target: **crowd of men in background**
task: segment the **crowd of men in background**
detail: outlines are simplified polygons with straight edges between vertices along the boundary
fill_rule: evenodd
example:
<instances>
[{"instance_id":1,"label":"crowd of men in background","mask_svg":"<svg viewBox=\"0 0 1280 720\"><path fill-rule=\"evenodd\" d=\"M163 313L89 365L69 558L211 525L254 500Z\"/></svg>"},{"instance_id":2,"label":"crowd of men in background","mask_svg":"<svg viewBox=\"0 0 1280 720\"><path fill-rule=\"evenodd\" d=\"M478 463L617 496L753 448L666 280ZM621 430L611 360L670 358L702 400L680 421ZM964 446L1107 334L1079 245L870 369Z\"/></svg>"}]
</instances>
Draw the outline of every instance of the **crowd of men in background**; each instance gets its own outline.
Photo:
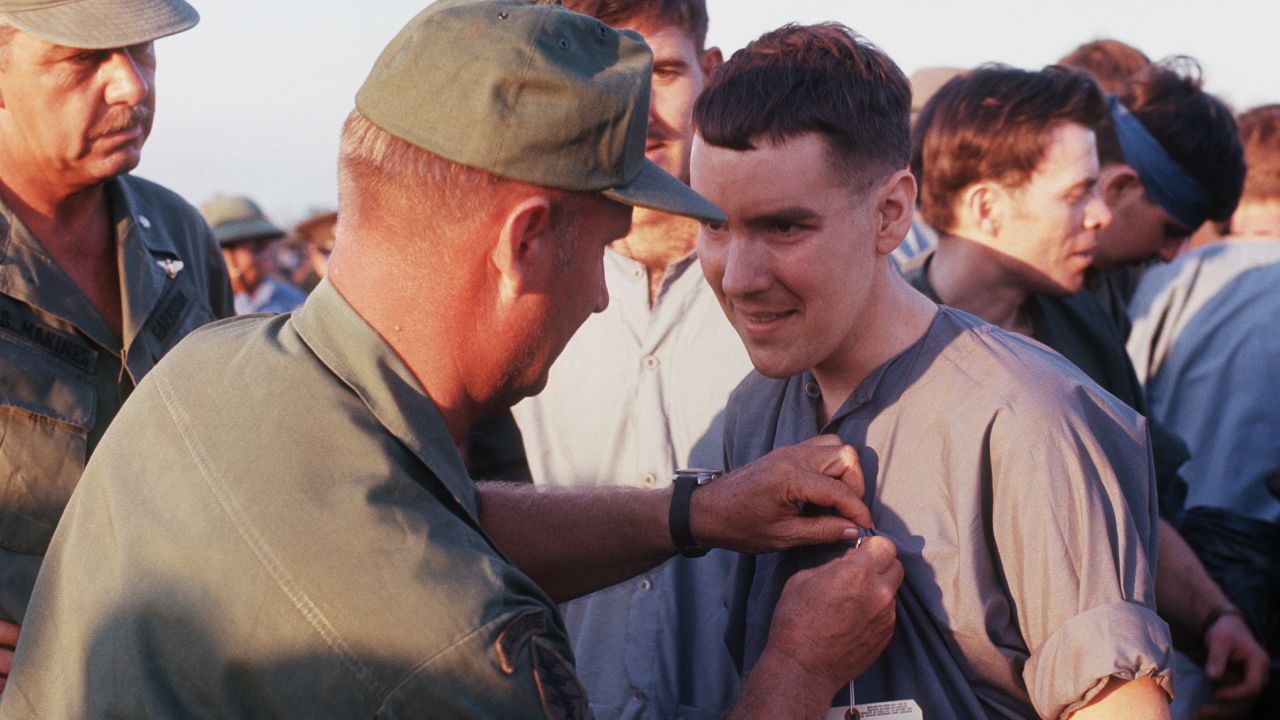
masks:
<instances>
[{"instance_id":1,"label":"crowd of men in background","mask_svg":"<svg viewBox=\"0 0 1280 720\"><path fill-rule=\"evenodd\" d=\"M155 40L193 27L199 16L184 0L0 1L0 716L387 716L668 718L771 717L1277 717L1280 707L1280 404L1274 400L1280 345L1268 324L1280 309L1280 104L1237 112L1205 90L1194 58L1152 59L1115 39L1087 42L1048 68L935 68L908 77L870 40L837 23L780 27L729 57L705 43L709 20L702 0L471 0L436 2L411 21L377 61L342 132L339 206L284 230L245 195L218 195L196 207L134 175L154 112Z\"/></svg>"}]
</instances>

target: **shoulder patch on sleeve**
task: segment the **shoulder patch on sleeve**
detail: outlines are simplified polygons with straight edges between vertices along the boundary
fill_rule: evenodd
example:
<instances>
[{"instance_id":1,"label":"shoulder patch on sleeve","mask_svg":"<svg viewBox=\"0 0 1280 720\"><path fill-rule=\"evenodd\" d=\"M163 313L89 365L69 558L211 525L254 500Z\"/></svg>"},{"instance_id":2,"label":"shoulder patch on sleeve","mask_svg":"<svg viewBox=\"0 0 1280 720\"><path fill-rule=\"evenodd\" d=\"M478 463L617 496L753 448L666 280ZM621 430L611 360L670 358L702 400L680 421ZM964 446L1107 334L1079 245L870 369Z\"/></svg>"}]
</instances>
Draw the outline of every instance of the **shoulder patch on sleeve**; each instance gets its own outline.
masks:
<instances>
[{"instance_id":1,"label":"shoulder patch on sleeve","mask_svg":"<svg viewBox=\"0 0 1280 720\"><path fill-rule=\"evenodd\" d=\"M554 647L536 637L530 642L533 655L533 668L544 715L547 720L592 720L585 691L581 685L572 666Z\"/></svg>"},{"instance_id":2,"label":"shoulder patch on sleeve","mask_svg":"<svg viewBox=\"0 0 1280 720\"><path fill-rule=\"evenodd\" d=\"M496 647L502 671L508 675L512 675L516 672L515 661L516 657L524 645L528 644L532 637L547 632L547 619L545 611L533 609L522 613L509 623L499 636L496 642Z\"/></svg>"}]
</instances>

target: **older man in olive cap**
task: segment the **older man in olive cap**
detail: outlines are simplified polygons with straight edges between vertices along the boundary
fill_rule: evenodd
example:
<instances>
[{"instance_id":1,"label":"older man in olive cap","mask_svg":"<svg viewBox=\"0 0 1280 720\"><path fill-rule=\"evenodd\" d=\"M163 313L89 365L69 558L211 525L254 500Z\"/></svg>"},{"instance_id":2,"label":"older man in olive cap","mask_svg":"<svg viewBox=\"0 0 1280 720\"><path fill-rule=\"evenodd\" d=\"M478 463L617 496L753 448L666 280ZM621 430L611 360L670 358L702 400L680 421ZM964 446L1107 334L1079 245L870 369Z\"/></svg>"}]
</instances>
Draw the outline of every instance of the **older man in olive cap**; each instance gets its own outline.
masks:
<instances>
[{"instance_id":1,"label":"older man in olive cap","mask_svg":"<svg viewBox=\"0 0 1280 720\"><path fill-rule=\"evenodd\" d=\"M620 581L683 550L715 545L752 553L801 542L853 540L869 520L855 451L831 437L781 450L706 484L650 491L603 488L544 493L528 486L471 483L455 446L475 420L540 390L556 355L587 316L605 307L602 249L628 231L633 205L719 222L720 211L644 158L652 56L638 36L545 2L448 0L424 9L387 47L358 95L341 140L339 229L328 276L292 315L244 317L195 332L139 387L90 464L66 511L38 583L0 717L587 717L588 712L556 602ZM743 717L820 716L837 687L867 666L891 634L900 569L891 544L874 536L817 573L799 573L785 589L766 651L751 678ZM835 514L800 515L802 503L835 507Z\"/></svg>"},{"instance_id":2,"label":"older man in olive cap","mask_svg":"<svg viewBox=\"0 0 1280 720\"><path fill-rule=\"evenodd\" d=\"M8 669L10 652L43 556L68 497L107 426L139 379L190 330L231 312L230 295L221 258L203 221L190 206L168 190L126 174L137 165L155 111L153 40L190 28L199 20L194 8L179 0L0 0L0 367L0 632L0 690Z\"/></svg>"}]
</instances>

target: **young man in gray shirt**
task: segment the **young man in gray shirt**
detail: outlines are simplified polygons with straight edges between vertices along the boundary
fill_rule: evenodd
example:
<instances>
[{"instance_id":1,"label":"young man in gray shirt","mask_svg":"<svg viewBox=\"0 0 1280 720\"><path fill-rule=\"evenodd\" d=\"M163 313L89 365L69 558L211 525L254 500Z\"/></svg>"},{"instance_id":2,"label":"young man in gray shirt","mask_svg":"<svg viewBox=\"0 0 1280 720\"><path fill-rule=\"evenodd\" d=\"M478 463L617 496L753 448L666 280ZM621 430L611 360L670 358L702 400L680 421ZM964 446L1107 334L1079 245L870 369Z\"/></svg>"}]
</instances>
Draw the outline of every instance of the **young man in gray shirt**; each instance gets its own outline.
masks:
<instances>
[{"instance_id":1,"label":"young man in gray shirt","mask_svg":"<svg viewBox=\"0 0 1280 720\"><path fill-rule=\"evenodd\" d=\"M1150 454L1144 420L1055 353L958 310L939 307L906 284L888 258L910 227L917 186L907 167L909 88L901 72L886 55L840 25L789 26L763 36L723 65L695 106L696 135L691 168L692 186L726 211L727 222L704 224L698 251L705 274L758 371L737 388L725 413L727 464L735 467L780 446L822 433L835 433L861 450L875 532L894 540L905 569L894 636L877 661L834 698L835 713L857 704L864 714L893 717L1167 717L1169 645L1168 627L1155 615L1153 583L1156 513ZM729 640L748 673L763 650L775 605L787 578L835 558L842 548L830 547L743 557L735 582Z\"/></svg>"}]
</instances>

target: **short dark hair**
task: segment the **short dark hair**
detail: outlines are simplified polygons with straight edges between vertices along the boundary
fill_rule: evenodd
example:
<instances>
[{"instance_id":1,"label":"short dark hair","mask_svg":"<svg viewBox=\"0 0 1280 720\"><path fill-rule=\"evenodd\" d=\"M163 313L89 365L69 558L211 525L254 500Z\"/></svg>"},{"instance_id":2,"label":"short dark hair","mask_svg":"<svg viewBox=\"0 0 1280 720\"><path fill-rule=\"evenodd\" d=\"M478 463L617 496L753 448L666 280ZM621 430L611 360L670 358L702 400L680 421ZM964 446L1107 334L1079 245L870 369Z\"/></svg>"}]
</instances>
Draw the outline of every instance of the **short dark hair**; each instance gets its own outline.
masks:
<instances>
[{"instance_id":1,"label":"short dark hair","mask_svg":"<svg viewBox=\"0 0 1280 720\"><path fill-rule=\"evenodd\" d=\"M693 42L696 50L700 52L704 49L708 26L708 16L704 0L563 0L562 5L567 9L591 16L610 26L620 28L646 24L675 27L686 33Z\"/></svg>"},{"instance_id":2,"label":"short dark hair","mask_svg":"<svg viewBox=\"0 0 1280 720\"><path fill-rule=\"evenodd\" d=\"M912 139L911 168L921 186L921 211L925 219L938 230L951 231L956 221L954 204L962 190L973 183L987 179L1015 189L1029 181L1048 149L1051 131L1064 124L1074 122L1090 129L1105 112L1104 96L1095 81L1083 72L1055 65L1036 72L999 65L985 65L950 80L930 99L919 115Z\"/></svg>"},{"instance_id":3,"label":"short dark hair","mask_svg":"<svg viewBox=\"0 0 1280 720\"><path fill-rule=\"evenodd\" d=\"M1237 121L1247 164L1247 173L1242 198L1257 201L1280 200L1280 104L1270 104L1253 108L1237 117Z\"/></svg>"},{"instance_id":4,"label":"short dark hair","mask_svg":"<svg viewBox=\"0 0 1280 720\"><path fill-rule=\"evenodd\" d=\"M1117 97L1167 153L1193 177L1197 180L1210 197L1207 213L1209 219L1221 222L1230 218L1237 205L1244 185L1245 171L1244 153L1232 111L1225 103L1202 89L1202 74L1199 64L1191 57L1175 56L1152 64L1135 74ZM1097 135L1099 156L1102 164L1126 162L1111 118L1107 113L1094 128Z\"/></svg>"},{"instance_id":5,"label":"short dark hair","mask_svg":"<svg viewBox=\"0 0 1280 720\"><path fill-rule=\"evenodd\" d=\"M1152 63L1149 57L1135 47L1114 39L1098 39L1081 45L1058 61L1060 65L1084 71L1094 77L1104 91L1109 94L1118 94L1132 76Z\"/></svg>"},{"instance_id":6,"label":"short dark hair","mask_svg":"<svg viewBox=\"0 0 1280 720\"><path fill-rule=\"evenodd\" d=\"M740 151L753 149L758 138L778 142L813 132L823 135L836 157L832 167L845 180L871 182L906 165L910 150L910 85L900 68L879 48L838 22L804 26L791 24L766 33L736 53L718 69L694 105L694 123L702 137L708 144Z\"/></svg>"}]
</instances>

